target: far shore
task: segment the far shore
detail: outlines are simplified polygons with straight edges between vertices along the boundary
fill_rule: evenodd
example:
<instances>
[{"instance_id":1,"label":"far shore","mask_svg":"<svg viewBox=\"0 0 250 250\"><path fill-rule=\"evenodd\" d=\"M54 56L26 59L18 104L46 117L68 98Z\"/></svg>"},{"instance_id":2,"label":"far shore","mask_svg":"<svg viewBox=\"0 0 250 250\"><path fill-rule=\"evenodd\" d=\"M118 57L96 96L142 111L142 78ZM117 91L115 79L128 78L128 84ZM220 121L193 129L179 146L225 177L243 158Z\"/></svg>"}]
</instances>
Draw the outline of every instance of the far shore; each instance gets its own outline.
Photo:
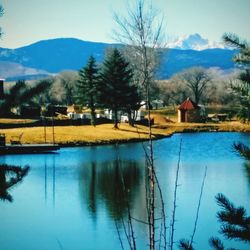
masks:
<instances>
[{"instance_id":1,"label":"far shore","mask_svg":"<svg viewBox=\"0 0 250 250\"><path fill-rule=\"evenodd\" d=\"M148 132L148 127L140 125L132 127L125 123L121 123L118 129L114 129L112 124L105 124L94 126L87 125L75 126L54 126L54 142L62 146L74 146L97 145L123 143L144 141L149 139ZM214 123L163 123L155 124L152 129L152 139L159 139L171 136L175 133L200 132L250 132L250 125L241 123L238 121L226 121L228 122ZM4 129L0 129L0 133L5 134L6 138L6 143L10 143L11 140L18 140L20 136L20 142L23 144L34 144L53 143L53 127L46 127L46 131L43 127L19 127L21 128Z\"/></svg>"}]
</instances>

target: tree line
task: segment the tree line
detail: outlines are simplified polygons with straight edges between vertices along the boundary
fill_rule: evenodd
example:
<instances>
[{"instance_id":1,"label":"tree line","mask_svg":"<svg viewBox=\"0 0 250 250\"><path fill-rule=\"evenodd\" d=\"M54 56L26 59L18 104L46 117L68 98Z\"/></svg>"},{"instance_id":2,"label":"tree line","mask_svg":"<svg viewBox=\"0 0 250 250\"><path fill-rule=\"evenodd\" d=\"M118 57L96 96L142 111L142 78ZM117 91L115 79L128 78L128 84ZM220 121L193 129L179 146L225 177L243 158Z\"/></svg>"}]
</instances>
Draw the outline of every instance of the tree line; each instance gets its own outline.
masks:
<instances>
[{"instance_id":1,"label":"tree line","mask_svg":"<svg viewBox=\"0 0 250 250\"><path fill-rule=\"evenodd\" d=\"M2 114L10 112L11 108L27 103L34 105L49 103L54 104L71 105L76 103L89 108L91 112L91 123L95 126L96 114L96 108L106 108L112 110L114 119L114 127L118 128L118 111L126 112L128 114L129 124L133 125L134 112L139 108L142 97L138 88L132 81L134 75L133 70L129 62L127 62L121 52L116 47L108 52L102 65L97 65L95 58L92 55L85 66L77 74L70 72L65 72L54 78L46 79L37 82L31 85L22 80L17 82L4 96L3 100L0 100L0 111Z\"/></svg>"},{"instance_id":2,"label":"tree line","mask_svg":"<svg viewBox=\"0 0 250 250\"><path fill-rule=\"evenodd\" d=\"M75 72L64 72L55 77L36 82L34 85L44 85L39 94L35 91L31 90L31 86L20 81L23 85L12 89L10 95L6 94L7 101L0 100L0 112L8 113L8 105L16 106L18 101L11 102L15 99L14 94L25 97L26 92L27 98L20 98L19 104L28 103L32 105L49 103L63 105L71 105L77 103L89 107L91 111L91 121L94 126L95 122L95 109L105 107L113 111L115 123L115 127L117 127L117 112L122 111L128 113L129 123L133 126L133 111L139 108L140 101L146 100L147 82L150 82L150 99L160 99L163 101L165 106L178 105L190 96L197 104L212 105L225 105L233 108L235 107L239 108L238 116L245 122L250 120L250 101L249 60L249 43L233 34L225 34L223 38L224 42L237 49L239 52L233 59L238 68L238 70L230 75L224 75L218 70L199 67L190 68L178 73L168 80L161 80L155 81L155 70L160 62L161 51L160 47L165 45L161 42L164 25L161 20L158 25L149 25L143 28L143 23L140 23L140 8L137 13L130 12L129 19L127 19L115 14L115 20L120 29L114 33L118 41L125 45L123 53L116 49L112 51L108 51L105 60L102 65L97 65L95 59L91 56L86 66L81 69L79 73ZM157 11L152 6L148 13L151 13L150 20L145 19L147 22L155 19L159 19ZM4 9L0 4L0 18L4 13ZM116 71L113 67L119 68L119 77L115 76ZM114 63L116 59L117 60L123 61L123 65ZM127 80L121 75L126 72L127 74ZM0 26L0 38L3 33ZM150 100L146 101L150 107ZM139 46L137 41L141 41ZM88 77L93 77L93 79L88 79ZM142 8L145 3L143 1Z\"/></svg>"},{"instance_id":3,"label":"tree line","mask_svg":"<svg viewBox=\"0 0 250 250\"><path fill-rule=\"evenodd\" d=\"M95 113L96 107L101 107L110 109L114 114L114 127L118 129L118 111L123 111L128 114L129 124L133 125L132 113L137 110L140 105L141 97L139 90L136 85L132 83L133 71L129 63L124 58L119 50L115 48L109 52L100 68L97 67L94 57L91 56L86 66L80 70L79 75L78 87L80 91L78 93L77 100L82 104L89 107L91 111L91 123L95 126Z\"/></svg>"}]
</instances>

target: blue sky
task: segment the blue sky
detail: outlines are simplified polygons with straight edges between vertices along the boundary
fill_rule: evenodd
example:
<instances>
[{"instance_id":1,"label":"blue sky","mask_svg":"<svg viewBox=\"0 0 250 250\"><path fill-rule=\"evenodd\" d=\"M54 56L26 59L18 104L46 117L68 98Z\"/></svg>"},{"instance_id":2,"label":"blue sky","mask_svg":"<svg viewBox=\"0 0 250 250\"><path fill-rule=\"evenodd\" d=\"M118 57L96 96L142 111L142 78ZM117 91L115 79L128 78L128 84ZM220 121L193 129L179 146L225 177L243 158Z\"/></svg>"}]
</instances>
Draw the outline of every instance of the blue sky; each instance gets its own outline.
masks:
<instances>
[{"instance_id":1,"label":"blue sky","mask_svg":"<svg viewBox=\"0 0 250 250\"><path fill-rule=\"evenodd\" d=\"M15 48L27 45L40 40L63 37L73 37L90 41L115 42L112 38L112 29L114 26L113 16L112 12L115 11L119 13L125 14L126 4L127 0L28 0L0 0L5 10L4 16L0 18L0 25L4 31L4 35L0 41L0 47ZM153 5L160 10L164 14L166 21L166 35L168 40L181 36L198 33L212 41L220 41L224 32L233 32L250 41L250 17L249 13L250 7L250 0L152 0Z\"/></svg>"}]
</instances>

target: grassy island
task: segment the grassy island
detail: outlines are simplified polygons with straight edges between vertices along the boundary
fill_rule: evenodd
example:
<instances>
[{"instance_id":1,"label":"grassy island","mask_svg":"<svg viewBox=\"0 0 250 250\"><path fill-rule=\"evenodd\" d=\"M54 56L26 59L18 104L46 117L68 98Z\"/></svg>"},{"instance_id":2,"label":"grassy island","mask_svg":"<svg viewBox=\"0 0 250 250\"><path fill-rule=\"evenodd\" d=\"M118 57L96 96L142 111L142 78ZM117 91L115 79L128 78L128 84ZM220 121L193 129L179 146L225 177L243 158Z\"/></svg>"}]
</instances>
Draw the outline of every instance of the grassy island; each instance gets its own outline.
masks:
<instances>
[{"instance_id":1,"label":"grassy island","mask_svg":"<svg viewBox=\"0 0 250 250\"><path fill-rule=\"evenodd\" d=\"M112 124L105 124L94 126L87 125L75 126L54 126L54 134L55 142L63 146L86 145L108 144L115 143L119 143L148 140L148 127L140 125L132 127L125 123L120 123L118 129L114 129ZM237 121L226 121L228 122L214 123L165 123L161 122L154 125L152 130L154 139L157 139L170 136L174 133L189 132L199 132L210 131L208 132L221 131L250 132L250 125L241 123ZM45 133L46 135L46 143L53 143L53 127L46 127L46 132L44 127L18 127L20 128L0 129L0 133L4 133L6 136L6 142L10 143L11 138L21 136L21 143L26 144L41 143L45 143ZM1 120L0 123L4 123Z\"/></svg>"}]
</instances>

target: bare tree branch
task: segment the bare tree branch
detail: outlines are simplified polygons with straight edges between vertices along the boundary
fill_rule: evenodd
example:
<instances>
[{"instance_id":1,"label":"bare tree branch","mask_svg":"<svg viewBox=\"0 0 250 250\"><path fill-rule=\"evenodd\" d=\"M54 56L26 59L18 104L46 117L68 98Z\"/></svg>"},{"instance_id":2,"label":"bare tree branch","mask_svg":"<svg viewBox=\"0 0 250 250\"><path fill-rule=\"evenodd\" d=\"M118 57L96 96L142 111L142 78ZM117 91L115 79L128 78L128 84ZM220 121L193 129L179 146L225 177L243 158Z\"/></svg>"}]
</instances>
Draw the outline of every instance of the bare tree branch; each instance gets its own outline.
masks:
<instances>
[{"instance_id":1,"label":"bare tree branch","mask_svg":"<svg viewBox=\"0 0 250 250\"><path fill-rule=\"evenodd\" d=\"M193 232L191 236L190 245L189 243L190 247L191 247L193 243L194 237L196 232L199 215L199 212L201 203L201 199L202 199L203 192L206 176L207 171L207 167L206 165L201 187L199 199L197 208L195 222Z\"/></svg>"},{"instance_id":2,"label":"bare tree branch","mask_svg":"<svg viewBox=\"0 0 250 250\"><path fill-rule=\"evenodd\" d=\"M170 226L169 243L169 249L171 250L173 249L174 239L174 229L176 212L177 204L177 195L178 181L179 177L180 161L181 157L182 143L182 139L180 142L179 152L178 161L176 172L175 184L174 193L174 200L173 205L172 220Z\"/></svg>"}]
</instances>

